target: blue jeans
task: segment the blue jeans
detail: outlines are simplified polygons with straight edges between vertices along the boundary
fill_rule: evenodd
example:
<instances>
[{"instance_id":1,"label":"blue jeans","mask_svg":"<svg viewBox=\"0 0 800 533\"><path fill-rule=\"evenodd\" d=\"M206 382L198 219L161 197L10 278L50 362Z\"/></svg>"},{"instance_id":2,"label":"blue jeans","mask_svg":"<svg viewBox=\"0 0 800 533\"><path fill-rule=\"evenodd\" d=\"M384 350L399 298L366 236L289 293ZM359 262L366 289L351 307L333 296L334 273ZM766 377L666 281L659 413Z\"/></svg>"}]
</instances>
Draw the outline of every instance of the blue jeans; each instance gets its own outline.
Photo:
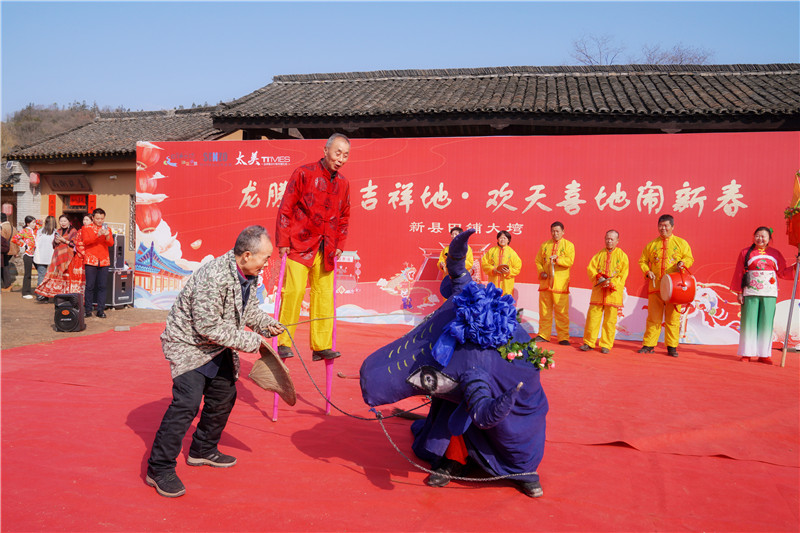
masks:
<instances>
[{"instance_id":1,"label":"blue jeans","mask_svg":"<svg viewBox=\"0 0 800 533\"><path fill-rule=\"evenodd\" d=\"M45 278L49 265L47 264L42 264L34 263L37 271L37 286L42 284Z\"/></svg>"},{"instance_id":2,"label":"blue jeans","mask_svg":"<svg viewBox=\"0 0 800 533\"><path fill-rule=\"evenodd\" d=\"M94 303L97 303L97 313L104 311L106 303L106 290L109 267L107 266L102 267L86 265L85 270L86 283L84 297L84 303L87 317L91 315Z\"/></svg>"},{"instance_id":3,"label":"blue jeans","mask_svg":"<svg viewBox=\"0 0 800 533\"><path fill-rule=\"evenodd\" d=\"M156 475L175 470L183 439L198 411L202 399L204 404L189 451L190 457L203 457L210 453L215 452L235 402L237 394L233 371L232 356L224 357L217 376L213 378L208 378L196 369L180 375L173 380L173 399L164 416L155 438L148 463L148 472Z\"/></svg>"}]
</instances>

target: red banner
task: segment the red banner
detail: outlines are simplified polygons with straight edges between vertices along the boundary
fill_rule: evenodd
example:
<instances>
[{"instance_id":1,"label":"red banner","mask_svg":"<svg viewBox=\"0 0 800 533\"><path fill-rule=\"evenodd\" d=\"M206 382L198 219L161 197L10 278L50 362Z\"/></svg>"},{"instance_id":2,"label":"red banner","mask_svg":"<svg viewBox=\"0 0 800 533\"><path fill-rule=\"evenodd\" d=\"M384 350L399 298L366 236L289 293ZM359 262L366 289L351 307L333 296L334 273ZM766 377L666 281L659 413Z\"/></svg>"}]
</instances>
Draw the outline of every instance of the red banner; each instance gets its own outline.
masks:
<instances>
[{"instance_id":1,"label":"red banner","mask_svg":"<svg viewBox=\"0 0 800 533\"><path fill-rule=\"evenodd\" d=\"M342 171L350 182L351 208L350 232L339 267L338 314L395 314L371 320L415 322L440 302L436 260L452 226L477 229L470 242L477 262L483 251L496 243L496 232L507 229L512 235L511 245L524 261L514 294L532 331L538 330L538 279L534 259L540 244L549 238L549 225L557 219L565 225L565 237L576 245L576 259L571 276L571 335L581 336L591 283L585 271L590 257L602 248L606 229L620 231L620 247L629 255L631 270L618 338L640 338L644 328L645 282L637 263L644 245L657 236L657 216L668 212L676 218L675 234L689 241L696 261L692 270L701 286L682 327L683 342L738 343L738 306L729 286L737 253L752 242L752 233L759 224L775 228L775 245L791 262L797 251L787 245L783 212L791 199L793 176L800 166L800 133L780 133L389 139L353 139L349 161ZM137 306L168 308L185 278L205 259L229 251L238 232L248 224L262 224L274 235L276 211L286 184L296 166L321 158L324 141L316 140L139 143L137 155L137 246L169 261L159 274L145 272L137 254ZM782 283L775 330L784 329L792 283ZM268 275L262 306L270 308L274 286Z\"/></svg>"}]
</instances>

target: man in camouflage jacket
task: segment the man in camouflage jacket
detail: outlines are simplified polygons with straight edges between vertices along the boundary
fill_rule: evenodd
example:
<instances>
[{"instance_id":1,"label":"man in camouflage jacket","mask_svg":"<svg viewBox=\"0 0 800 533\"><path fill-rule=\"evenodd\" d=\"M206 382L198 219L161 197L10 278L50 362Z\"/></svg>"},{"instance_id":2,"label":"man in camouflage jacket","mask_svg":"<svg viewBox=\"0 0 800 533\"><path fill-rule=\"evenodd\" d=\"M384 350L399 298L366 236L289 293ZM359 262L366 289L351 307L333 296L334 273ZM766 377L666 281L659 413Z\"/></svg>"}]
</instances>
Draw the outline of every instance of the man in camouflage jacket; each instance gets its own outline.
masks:
<instances>
[{"instance_id":1,"label":"man in camouflage jacket","mask_svg":"<svg viewBox=\"0 0 800 533\"><path fill-rule=\"evenodd\" d=\"M185 488L175 472L182 441L198 411L203 398L204 405L189 451L187 463L192 466L231 467L237 462L234 457L220 453L217 446L236 399L236 383L240 365L237 351L257 352L265 336L274 336L284 330L279 323L259 308L255 290L258 275L271 255L273 248L266 230L260 226L249 226L238 236L234 249L204 265L191 276L171 308L164 332L161 336L163 352L170 365L173 382L173 399L165 414L155 439L149 460L146 480L161 496L176 497L185 493ZM245 331L245 325L254 331Z\"/></svg>"}]
</instances>

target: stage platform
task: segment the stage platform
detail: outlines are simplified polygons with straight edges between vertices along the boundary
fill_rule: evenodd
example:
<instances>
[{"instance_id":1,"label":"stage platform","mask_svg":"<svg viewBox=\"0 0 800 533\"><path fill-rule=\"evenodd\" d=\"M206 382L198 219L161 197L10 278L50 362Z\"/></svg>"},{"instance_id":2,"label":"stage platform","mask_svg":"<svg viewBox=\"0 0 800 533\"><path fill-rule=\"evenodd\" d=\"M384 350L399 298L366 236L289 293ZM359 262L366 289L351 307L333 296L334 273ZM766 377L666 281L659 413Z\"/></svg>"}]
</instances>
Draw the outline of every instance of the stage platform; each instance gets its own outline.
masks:
<instances>
[{"instance_id":1,"label":"stage platform","mask_svg":"<svg viewBox=\"0 0 800 533\"><path fill-rule=\"evenodd\" d=\"M789 353L786 368L779 367L781 351L774 351L775 366L739 362L733 346L681 346L679 358L668 357L660 345L654 354L638 355L636 343L619 342L610 355L579 351L580 338L571 347L547 345L556 351L555 368L543 372L542 382L550 402L545 455L539 470L545 497L529 499L508 482L453 482L443 489L425 486L425 475L394 450L377 422L356 420L333 409L330 415L297 356L288 362L298 393L297 406L280 405L278 422L271 421L273 394L262 390L246 377L256 356L243 353L239 397L219 447L239 460L231 469L187 466L188 434L176 469L188 492L177 500L160 497L144 480L148 452L171 394L171 381L158 339L164 324L145 324L124 332L109 332L2 350L2 531L92 532L127 531L461 531L797 531L800 526L800 390L798 353ZM339 323L338 338L343 357L335 361L334 371L353 378L366 354L409 330L402 326L372 326ZM341 409L360 416L371 416L362 400L357 379L333 377L333 401ZM411 458L409 420L387 419L386 428L401 450ZM324 363L311 363L306 334L300 329L298 343L313 378L324 391ZM421 400L404 400L403 407L421 404Z\"/></svg>"}]
</instances>

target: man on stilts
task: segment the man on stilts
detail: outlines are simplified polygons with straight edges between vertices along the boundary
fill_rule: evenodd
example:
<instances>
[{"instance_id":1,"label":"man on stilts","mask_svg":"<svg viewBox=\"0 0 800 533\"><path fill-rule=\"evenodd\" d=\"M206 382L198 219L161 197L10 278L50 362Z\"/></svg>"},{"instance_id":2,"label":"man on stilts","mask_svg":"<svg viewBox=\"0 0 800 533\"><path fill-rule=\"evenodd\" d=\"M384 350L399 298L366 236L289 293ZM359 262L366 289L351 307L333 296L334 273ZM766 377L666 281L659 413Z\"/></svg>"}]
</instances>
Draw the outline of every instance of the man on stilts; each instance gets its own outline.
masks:
<instances>
[{"instance_id":1,"label":"man on stilts","mask_svg":"<svg viewBox=\"0 0 800 533\"><path fill-rule=\"evenodd\" d=\"M335 132L328 140L323 150L324 156L319 161L301 166L294 171L284 193L277 217L276 239L280 257L286 256L285 278L281 296L280 323L294 325L298 320L306 287L310 282L310 342L313 361L338 358L341 354L332 349L333 321L313 319L334 316L333 287L335 261L341 254L348 231L350 211L349 182L338 172L349 158L350 142L346 136ZM292 357L290 333L293 337L297 326L290 326L279 338L278 355L283 358Z\"/></svg>"}]
</instances>

